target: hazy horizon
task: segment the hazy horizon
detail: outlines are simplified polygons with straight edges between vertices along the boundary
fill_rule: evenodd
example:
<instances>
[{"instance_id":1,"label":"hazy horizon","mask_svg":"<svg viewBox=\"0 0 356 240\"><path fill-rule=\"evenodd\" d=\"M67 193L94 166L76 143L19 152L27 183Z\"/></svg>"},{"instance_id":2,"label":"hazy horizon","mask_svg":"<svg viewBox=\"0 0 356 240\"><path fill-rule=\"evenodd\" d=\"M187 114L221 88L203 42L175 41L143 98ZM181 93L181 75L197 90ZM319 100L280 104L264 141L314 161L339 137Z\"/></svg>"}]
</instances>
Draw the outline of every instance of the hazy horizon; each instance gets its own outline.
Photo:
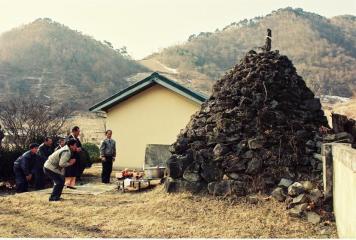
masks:
<instances>
[{"instance_id":1,"label":"hazy horizon","mask_svg":"<svg viewBox=\"0 0 356 240\"><path fill-rule=\"evenodd\" d=\"M326 17L348 14L356 15L356 1L351 0L329 1L323 1L303 0L294 1L288 0L271 0L267 1L261 0L197 0L193 1L185 0L139 0L123 1L107 0L103 1L87 0L69 0L55 1L35 0L29 1L11 0L0 0L0 34L11 29L31 22L39 18L49 18L101 41L106 40L112 43L116 49L125 45L133 59L140 59L163 48L186 41L191 34L195 34L200 32L213 31L218 28L220 29L231 23L247 18L248 19L258 16L263 16L275 10L286 7L301 8L309 12L313 12Z\"/></svg>"}]
</instances>

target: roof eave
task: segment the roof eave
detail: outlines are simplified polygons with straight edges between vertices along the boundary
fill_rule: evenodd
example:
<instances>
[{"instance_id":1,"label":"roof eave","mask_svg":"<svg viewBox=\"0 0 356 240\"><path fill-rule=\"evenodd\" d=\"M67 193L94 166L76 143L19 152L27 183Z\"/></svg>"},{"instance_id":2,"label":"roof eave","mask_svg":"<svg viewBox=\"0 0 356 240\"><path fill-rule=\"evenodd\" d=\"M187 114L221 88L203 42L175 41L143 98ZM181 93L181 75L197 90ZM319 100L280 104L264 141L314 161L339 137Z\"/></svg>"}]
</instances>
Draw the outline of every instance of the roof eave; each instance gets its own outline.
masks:
<instances>
[{"instance_id":1,"label":"roof eave","mask_svg":"<svg viewBox=\"0 0 356 240\"><path fill-rule=\"evenodd\" d=\"M152 81L145 81L147 82L142 82L142 83L129 90L127 90L123 93L118 96L114 97L113 98L109 100L107 99L97 104L90 108L88 110L92 112L101 111L99 110L107 112L108 109L117 104L138 93L146 89L151 86L154 82ZM117 95L116 93L114 96Z\"/></svg>"},{"instance_id":2,"label":"roof eave","mask_svg":"<svg viewBox=\"0 0 356 240\"><path fill-rule=\"evenodd\" d=\"M146 78L121 91L102 101L89 108L91 112L103 111L107 112L110 108L119 103L140 92L141 92L155 84L155 83L163 86L201 105L208 97L193 91L155 72Z\"/></svg>"},{"instance_id":3,"label":"roof eave","mask_svg":"<svg viewBox=\"0 0 356 240\"><path fill-rule=\"evenodd\" d=\"M154 81L158 84L163 86L179 94L184 96L189 99L197 103L202 104L206 99L203 97L191 91L186 88L183 90L176 87L178 86L173 86L165 81L162 80L158 78L155 78ZM186 92L190 91L189 92L189 93Z\"/></svg>"}]
</instances>

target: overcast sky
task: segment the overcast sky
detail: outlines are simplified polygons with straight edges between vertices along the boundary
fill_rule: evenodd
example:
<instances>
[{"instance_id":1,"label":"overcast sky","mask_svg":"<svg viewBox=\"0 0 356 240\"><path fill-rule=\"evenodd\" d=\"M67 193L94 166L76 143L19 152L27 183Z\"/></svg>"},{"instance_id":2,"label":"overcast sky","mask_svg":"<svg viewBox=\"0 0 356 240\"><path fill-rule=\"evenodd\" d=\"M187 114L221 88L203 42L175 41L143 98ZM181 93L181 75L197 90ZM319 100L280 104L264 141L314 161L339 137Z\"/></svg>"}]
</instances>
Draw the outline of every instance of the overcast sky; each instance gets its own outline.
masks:
<instances>
[{"instance_id":1,"label":"overcast sky","mask_svg":"<svg viewBox=\"0 0 356 240\"><path fill-rule=\"evenodd\" d=\"M136 59L140 59L158 50L173 44L184 42L191 34L206 31L213 31L217 28L221 28L235 21L265 15L274 10L290 6L295 8L300 7L307 11L314 12L327 17L345 14L356 15L356 0L233 0L102 0L0 0L0 33L30 22L38 18L47 17L93 37L98 40L106 40L112 42L115 47L127 46L130 54Z\"/></svg>"}]
</instances>

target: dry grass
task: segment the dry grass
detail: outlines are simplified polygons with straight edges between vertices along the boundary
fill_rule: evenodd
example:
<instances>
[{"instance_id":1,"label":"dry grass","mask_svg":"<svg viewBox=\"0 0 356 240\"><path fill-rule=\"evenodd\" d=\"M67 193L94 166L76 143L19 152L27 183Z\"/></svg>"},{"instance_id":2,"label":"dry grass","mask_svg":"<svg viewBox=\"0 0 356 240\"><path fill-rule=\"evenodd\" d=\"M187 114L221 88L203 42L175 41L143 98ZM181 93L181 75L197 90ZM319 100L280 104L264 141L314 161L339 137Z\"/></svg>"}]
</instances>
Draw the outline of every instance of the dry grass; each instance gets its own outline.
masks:
<instances>
[{"instance_id":1,"label":"dry grass","mask_svg":"<svg viewBox=\"0 0 356 240\"><path fill-rule=\"evenodd\" d=\"M334 105L332 111L334 111L336 113L342 114L347 116L350 118L356 119L356 99L354 98L347 102L343 103L339 103Z\"/></svg>"},{"instance_id":2,"label":"dry grass","mask_svg":"<svg viewBox=\"0 0 356 240\"><path fill-rule=\"evenodd\" d=\"M153 190L140 193L120 193L115 191L96 196L88 195L65 195L62 202L48 203L48 196L34 192L5 197L0 197L0 237L163 237L167 238L178 237L261 237L300 237L307 238L336 237L335 225L328 226L313 225L303 220L290 218L284 209L283 205L273 200L267 201L261 200L257 205L249 204L243 199L234 202L215 198L208 196L195 196L187 193L175 194L167 194L163 192L162 185ZM89 174L92 180L98 181L98 168L92 168ZM323 228L324 234L320 234Z\"/></svg>"},{"instance_id":3,"label":"dry grass","mask_svg":"<svg viewBox=\"0 0 356 240\"><path fill-rule=\"evenodd\" d=\"M354 98L349 101L340 103L333 104L327 103L323 103L323 109L328 119L330 126L331 124L331 114L332 112L344 115L348 117L349 118L356 119L356 99Z\"/></svg>"}]
</instances>

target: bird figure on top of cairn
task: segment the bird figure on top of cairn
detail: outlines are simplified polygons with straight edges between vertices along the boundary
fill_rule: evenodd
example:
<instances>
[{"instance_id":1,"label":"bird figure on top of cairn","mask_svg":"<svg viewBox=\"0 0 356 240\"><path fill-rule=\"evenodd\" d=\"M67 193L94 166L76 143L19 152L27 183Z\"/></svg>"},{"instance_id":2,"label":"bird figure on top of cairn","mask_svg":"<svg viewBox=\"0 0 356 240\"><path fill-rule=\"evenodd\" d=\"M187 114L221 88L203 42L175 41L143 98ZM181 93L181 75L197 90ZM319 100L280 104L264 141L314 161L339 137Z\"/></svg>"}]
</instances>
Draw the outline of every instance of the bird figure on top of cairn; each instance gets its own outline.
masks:
<instances>
[{"instance_id":1,"label":"bird figure on top of cairn","mask_svg":"<svg viewBox=\"0 0 356 240\"><path fill-rule=\"evenodd\" d=\"M260 49L264 51L264 52L268 52L271 51L272 35L272 31L271 29L267 29L267 33L265 42L264 46L260 47L255 47L255 49ZM249 54L250 53L257 53L253 50L250 50ZM278 50L275 51L279 52Z\"/></svg>"},{"instance_id":2,"label":"bird figure on top of cairn","mask_svg":"<svg viewBox=\"0 0 356 240\"><path fill-rule=\"evenodd\" d=\"M264 51L269 52L271 49L272 33L271 29L267 29L267 34L266 38L265 45L263 48Z\"/></svg>"}]
</instances>

